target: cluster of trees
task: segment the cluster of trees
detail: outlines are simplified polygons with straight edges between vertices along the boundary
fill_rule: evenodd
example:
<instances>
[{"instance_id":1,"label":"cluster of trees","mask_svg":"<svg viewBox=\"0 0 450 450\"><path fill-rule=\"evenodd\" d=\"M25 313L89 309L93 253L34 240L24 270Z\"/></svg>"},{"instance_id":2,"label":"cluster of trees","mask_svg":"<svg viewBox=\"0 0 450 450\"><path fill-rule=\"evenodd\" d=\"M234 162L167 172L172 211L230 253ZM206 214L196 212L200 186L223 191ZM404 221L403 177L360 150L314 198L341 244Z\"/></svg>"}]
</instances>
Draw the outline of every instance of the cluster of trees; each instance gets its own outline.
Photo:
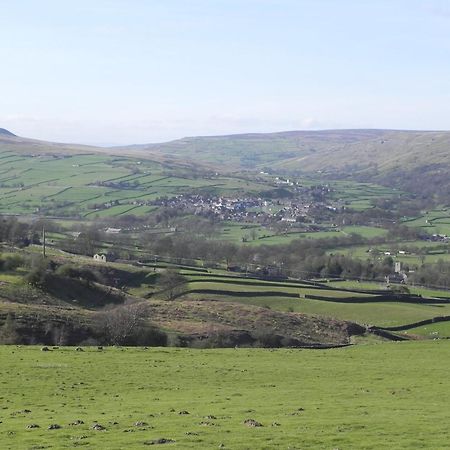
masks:
<instances>
[{"instance_id":1,"label":"cluster of trees","mask_svg":"<svg viewBox=\"0 0 450 450\"><path fill-rule=\"evenodd\" d=\"M417 284L424 285L428 285L446 288L450 288L450 262L446 262L441 260L434 264L424 264L420 267L413 273L409 276L411 281Z\"/></svg>"},{"instance_id":2,"label":"cluster of trees","mask_svg":"<svg viewBox=\"0 0 450 450\"><path fill-rule=\"evenodd\" d=\"M29 245L32 243L39 243L42 232L42 228L46 221L36 221L32 223L27 223L19 220L13 216L4 216L0 218L0 242L5 242L12 246L24 247Z\"/></svg>"}]
</instances>

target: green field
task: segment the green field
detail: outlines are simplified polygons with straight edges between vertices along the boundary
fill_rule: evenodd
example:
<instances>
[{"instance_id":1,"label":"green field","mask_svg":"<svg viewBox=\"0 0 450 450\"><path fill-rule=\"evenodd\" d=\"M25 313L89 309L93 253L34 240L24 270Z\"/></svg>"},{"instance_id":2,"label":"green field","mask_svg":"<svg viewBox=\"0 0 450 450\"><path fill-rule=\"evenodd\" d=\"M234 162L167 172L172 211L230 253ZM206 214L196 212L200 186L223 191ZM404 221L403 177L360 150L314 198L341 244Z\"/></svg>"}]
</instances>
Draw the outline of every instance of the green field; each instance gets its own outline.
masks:
<instances>
[{"instance_id":1,"label":"green field","mask_svg":"<svg viewBox=\"0 0 450 450\"><path fill-rule=\"evenodd\" d=\"M448 374L450 362L441 356L450 350L448 341L369 345L331 350L262 350L252 349L204 350L145 348L86 348L81 353L72 348L61 348L42 353L37 347L0 347L2 389L1 434L2 449L68 448L78 447L118 449L145 448L160 439L173 440L163 448L231 448L235 449L280 448L410 449L415 448L442 449L448 445ZM246 426L245 421L251 419L263 426ZM91 428L95 423L105 427L101 432ZM47 429L52 424L60 425L60 429ZM33 424L40 428L26 428Z\"/></svg>"},{"instance_id":2,"label":"green field","mask_svg":"<svg viewBox=\"0 0 450 450\"><path fill-rule=\"evenodd\" d=\"M44 215L93 218L131 214L141 215L150 212L151 208L143 202L162 196L174 196L182 193L207 190L212 193L233 195L239 192L257 192L267 189L267 185L235 177L220 176L193 178L170 172L167 166L157 162L132 158L93 154L53 155L31 154L17 154L4 150L0 155L0 213L17 214L34 214L39 213Z\"/></svg>"},{"instance_id":3,"label":"green field","mask_svg":"<svg viewBox=\"0 0 450 450\"><path fill-rule=\"evenodd\" d=\"M407 220L403 222L407 225L414 227L419 227L430 234L450 235L450 208L442 208L428 211L423 215L419 217L412 220Z\"/></svg>"},{"instance_id":4,"label":"green field","mask_svg":"<svg viewBox=\"0 0 450 450\"><path fill-rule=\"evenodd\" d=\"M344 254L355 258L366 259L372 258L382 260L389 253L395 260L411 267L419 266L423 263L435 264L440 260L450 261L450 242L435 242L427 240L415 240L417 241L389 242L378 245L357 245L332 249L327 252L331 254ZM408 250L404 255L398 252Z\"/></svg>"}]
</instances>

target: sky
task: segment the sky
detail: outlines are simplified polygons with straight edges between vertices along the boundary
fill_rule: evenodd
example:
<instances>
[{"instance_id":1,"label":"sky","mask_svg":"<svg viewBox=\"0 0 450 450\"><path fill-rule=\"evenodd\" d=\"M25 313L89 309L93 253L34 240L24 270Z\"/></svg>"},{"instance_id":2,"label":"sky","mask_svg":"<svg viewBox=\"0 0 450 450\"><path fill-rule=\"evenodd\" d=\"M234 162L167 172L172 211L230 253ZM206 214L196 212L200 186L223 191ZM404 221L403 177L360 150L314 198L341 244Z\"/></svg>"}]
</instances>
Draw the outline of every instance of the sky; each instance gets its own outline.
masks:
<instances>
[{"instance_id":1,"label":"sky","mask_svg":"<svg viewBox=\"0 0 450 450\"><path fill-rule=\"evenodd\" d=\"M357 128L428 129L450 129L450 0L94 0L0 0L0 126L19 135L52 141L112 145L158 142L189 136L304 129Z\"/></svg>"}]
</instances>

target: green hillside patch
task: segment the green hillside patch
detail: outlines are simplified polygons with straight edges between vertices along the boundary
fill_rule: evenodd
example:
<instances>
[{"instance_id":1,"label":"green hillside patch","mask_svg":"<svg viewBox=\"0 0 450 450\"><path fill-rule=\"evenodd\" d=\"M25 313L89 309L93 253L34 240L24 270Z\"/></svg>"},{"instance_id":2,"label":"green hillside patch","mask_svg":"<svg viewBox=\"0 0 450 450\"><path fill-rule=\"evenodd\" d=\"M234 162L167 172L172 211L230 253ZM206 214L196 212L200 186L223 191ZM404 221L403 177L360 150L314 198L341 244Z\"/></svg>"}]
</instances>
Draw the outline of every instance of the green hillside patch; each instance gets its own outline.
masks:
<instances>
[{"instance_id":1,"label":"green hillside patch","mask_svg":"<svg viewBox=\"0 0 450 450\"><path fill-rule=\"evenodd\" d=\"M426 337L432 339L439 339L443 338L446 339L450 338L450 321L446 322L442 322L429 324L422 326L409 329L402 333L410 336L414 336L416 335Z\"/></svg>"},{"instance_id":2,"label":"green hillside patch","mask_svg":"<svg viewBox=\"0 0 450 450\"><path fill-rule=\"evenodd\" d=\"M253 294L244 296L240 295L238 290L233 296L233 291L229 290L225 295L218 288L215 292L188 294L192 298L204 298L248 304L269 308L273 310L298 312L354 322L361 324L385 327L403 325L443 315L450 315L450 305L433 305L390 301L380 302L359 302L356 296L354 302L344 302L338 300L346 294L343 292L327 292L328 300L322 300L306 298L294 298L289 295L283 295L283 291L279 291L278 296L275 291L269 295L261 295Z\"/></svg>"}]
</instances>

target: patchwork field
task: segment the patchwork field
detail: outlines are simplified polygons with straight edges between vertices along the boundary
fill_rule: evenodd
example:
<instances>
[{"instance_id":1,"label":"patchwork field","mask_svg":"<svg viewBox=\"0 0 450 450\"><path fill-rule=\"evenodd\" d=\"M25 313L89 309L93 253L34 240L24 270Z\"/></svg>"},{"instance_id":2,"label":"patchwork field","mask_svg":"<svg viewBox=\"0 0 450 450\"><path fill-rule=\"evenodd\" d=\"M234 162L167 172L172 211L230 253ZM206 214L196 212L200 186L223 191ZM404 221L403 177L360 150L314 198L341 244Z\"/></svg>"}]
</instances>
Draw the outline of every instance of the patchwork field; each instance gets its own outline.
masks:
<instances>
[{"instance_id":1,"label":"patchwork field","mask_svg":"<svg viewBox=\"0 0 450 450\"><path fill-rule=\"evenodd\" d=\"M44 353L37 347L0 347L0 362L2 409L0 415L0 437L4 449L69 448L81 446L87 448L130 449L163 444L164 448L231 448L235 449L264 448L329 448L376 449L445 448L449 440L448 379L450 364L442 355L450 350L449 343L444 341L370 345L330 350L259 350L255 349L201 350L153 348L84 348L83 352L70 348L58 348Z\"/></svg>"},{"instance_id":2,"label":"patchwork field","mask_svg":"<svg viewBox=\"0 0 450 450\"><path fill-rule=\"evenodd\" d=\"M196 190L200 193L204 188L215 194L258 191L265 190L268 186L238 178L222 176L196 178L183 176L183 170L147 160L140 160L133 158L92 154L67 154L55 155L15 153L5 149L0 154L0 213L17 214L33 214L38 213L46 215L90 218L131 214L141 215L150 212L150 207L142 203L163 196L171 196ZM106 208L102 204L109 204Z\"/></svg>"},{"instance_id":3,"label":"patchwork field","mask_svg":"<svg viewBox=\"0 0 450 450\"><path fill-rule=\"evenodd\" d=\"M443 208L441 209L432 210L421 216L412 220L405 221L404 223L409 226L419 227L431 234L435 234L450 235L450 208Z\"/></svg>"}]
</instances>

